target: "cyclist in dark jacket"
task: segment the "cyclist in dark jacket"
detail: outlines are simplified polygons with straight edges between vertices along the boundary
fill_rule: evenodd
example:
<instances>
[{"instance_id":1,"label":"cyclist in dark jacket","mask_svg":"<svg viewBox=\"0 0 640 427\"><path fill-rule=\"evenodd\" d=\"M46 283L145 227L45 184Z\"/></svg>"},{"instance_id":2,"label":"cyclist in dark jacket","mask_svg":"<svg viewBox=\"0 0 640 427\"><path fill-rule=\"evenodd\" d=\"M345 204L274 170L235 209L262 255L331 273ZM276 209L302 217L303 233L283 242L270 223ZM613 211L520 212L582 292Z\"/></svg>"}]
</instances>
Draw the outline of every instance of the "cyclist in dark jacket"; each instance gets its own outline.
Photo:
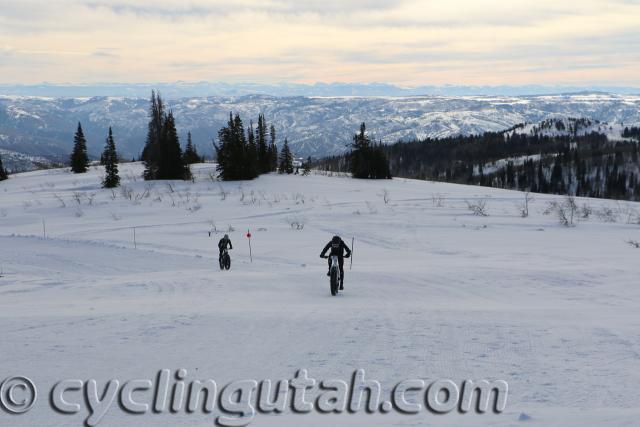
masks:
<instances>
[{"instance_id":1,"label":"cyclist in dark jacket","mask_svg":"<svg viewBox=\"0 0 640 427\"><path fill-rule=\"evenodd\" d=\"M344 262L344 258L347 258L351 256L351 251L349 248L340 237L336 235L332 239L329 243L325 246L320 255L321 258L324 258L326 253L330 250L330 253L328 259L329 270L326 276L330 275L331 260L331 256L334 255L338 256L341 280L340 287L341 291L343 289L344 271L343 266Z\"/></svg>"},{"instance_id":2,"label":"cyclist in dark jacket","mask_svg":"<svg viewBox=\"0 0 640 427\"><path fill-rule=\"evenodd\" d=\"M218 245L219 251L219 260L221 260L223 252L226 248L233 249L230 239L228 235L229 234L225 234L223 238L219 241Z\"/></svg>"}]
</instances>

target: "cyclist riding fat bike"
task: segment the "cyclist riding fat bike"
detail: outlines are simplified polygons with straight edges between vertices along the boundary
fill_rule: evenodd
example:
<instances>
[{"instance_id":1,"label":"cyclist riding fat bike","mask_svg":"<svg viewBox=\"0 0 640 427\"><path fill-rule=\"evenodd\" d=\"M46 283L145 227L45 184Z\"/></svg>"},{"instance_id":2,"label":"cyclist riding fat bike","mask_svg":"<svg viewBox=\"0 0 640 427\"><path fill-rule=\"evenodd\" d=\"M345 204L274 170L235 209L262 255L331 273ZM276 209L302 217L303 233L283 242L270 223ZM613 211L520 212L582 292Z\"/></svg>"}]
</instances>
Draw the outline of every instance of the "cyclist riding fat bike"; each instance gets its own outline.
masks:
<instances>
[{"instance_id":1,"label":"cyclist riding fat bike","mask_svg":"<svg viewBox=\"0 0 640 427\"><path fill-rule=\"evenodd\" d=\"M329 243L325 246L320 255L321 258L324 258L326 253L330 250L328 261L329 270L326 276L330 276L331 260L331 256L335 255L338 256L338 260L339 264L341 281L340 286L340 290L343 290L344 272L343 266L344 262L344 258L348 258L351 254L351 250L349 248L340 237L336 235L332 239Z\"/></svg>"},{"instance_id":2,"label":"cyclist riding fat bike","mask_svg":"<svg viewBox=\"0 0 640 427\"><path fill-rule=\"evenodd\" d=\"M221 260L223 252L226 248L233 249L230 239L228 235L229 234L225 234L223 238L219 241L218 245L219 251L219 260Z\"/></svg>"}]
</instances>

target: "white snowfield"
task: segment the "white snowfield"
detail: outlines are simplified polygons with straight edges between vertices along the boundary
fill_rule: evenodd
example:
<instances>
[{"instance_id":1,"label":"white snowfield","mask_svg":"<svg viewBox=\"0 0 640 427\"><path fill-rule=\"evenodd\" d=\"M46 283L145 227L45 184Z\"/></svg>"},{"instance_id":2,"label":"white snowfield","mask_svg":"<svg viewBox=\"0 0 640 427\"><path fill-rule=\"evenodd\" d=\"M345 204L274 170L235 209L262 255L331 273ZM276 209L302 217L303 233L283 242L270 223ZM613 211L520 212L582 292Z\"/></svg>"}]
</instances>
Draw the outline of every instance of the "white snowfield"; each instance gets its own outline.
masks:
<instances>
[{"instance_id":1,"label":"white snowfield","mask_svg":"<svg viewBox=\"0 0 640 427\"><path fill-rule=\"evenodd\" d=\"M62 169L19 174L0 184L0 381L17 374L30 378L38 388L38 399L29 413L11 416L0 408L0 426L82 426L89 413L80 392L68 391L64 397L83 406L75 416L55 413L48 402L50 389L60 380L154 379L160 369L188 369L187 380L215 379L219 388L234 380L289 379L301 368L315 379L349 379L356 368L366 369L367 378L381 381L384 400L395 384L405 379L504 380L510 385L506 409L501 413L397 414L308 414L256 415L251 426L420 426L424 425L479 426L637 426L640 408L640 251L626 241L640 241L639 204L589 199L577 200L593 209L588 219L576 218L576 227L562 227L554 214L544 215L550 200L564 201L560 196L535 195L527 219L520 216L523 193L478 187L408 180L364 181L342 177L265 175L251 182L223 183L211 180L214 164L195 165L195 182L143 182L141 164L120 165L124 189L101 190L102 167L93 167L88 174L76 175ZM129 415L113 405L99 426L214 426L215 414L193 413ZM346 260L345 291L332 298L320 251L334 233L341 235L348 245L355 236L353 269ZM233 243L231 271L220 271L217 262L217 242L227 231ZM474 216L465 203L486 199L486 216ZM247 230L252 232L252 263L249 257Z\"/></svg>"}]
</instances>

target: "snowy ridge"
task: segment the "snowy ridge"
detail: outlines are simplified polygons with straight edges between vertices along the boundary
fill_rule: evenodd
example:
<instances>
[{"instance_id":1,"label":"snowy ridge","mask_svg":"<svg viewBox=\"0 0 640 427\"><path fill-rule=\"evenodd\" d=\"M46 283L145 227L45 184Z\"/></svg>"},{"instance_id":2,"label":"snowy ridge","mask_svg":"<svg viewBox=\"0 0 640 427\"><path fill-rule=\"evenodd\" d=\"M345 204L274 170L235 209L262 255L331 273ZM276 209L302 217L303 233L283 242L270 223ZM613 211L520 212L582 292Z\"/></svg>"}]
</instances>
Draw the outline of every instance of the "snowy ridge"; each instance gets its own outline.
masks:
<instances>
[{"instance_id":1,"label":"snowy ridge","mask_svg":"<svg viewBox=\"0 0 640 427\"><path fill-rule=\"evenodd\" d=\"M361 122L365 122L372 138L387 143L408 140L505 130L519 123L537 123L550 118L578 117L615 126L619 124L640 124L640 96L594 93L582 94L538 96L471 96L351 97L278 97L263 95L168 99L167 104L174 111L180 136L185 141L187 131L191 131L195 142L201 152L212 154L211 141L226 122L230 111L239 112L247 124L261 112L275 125L280 143L287 136L296 156L321 156L344 151ZM0 132L4 137L0 142L0 148L61 160L68 156L77 122L82 121L91 154L97 158L103 146L107 128L113 126L119 150L127 158L139 155L144 142L147 123L148 100L143 98L105 97L77 98L51 98L0 96Z\"/></svg>"},{"instance_id":2,"label":"snowy ridge","mask_svg":"<svg viewBox=\"0 0 640 427\"><path fill-rule=\"evenodd\" d=\"M620 122L610 123L584 118L560 117L562 118L552 118L544 120L538 123L529 123L516 125L505 134L523 134L544 136L548 137L561 136L581 136L593 133L604 134L609 140L614 141L632 140L632 138L625 138L622 136L624 129L627 125Z\"/></svg>"}]
</instances>

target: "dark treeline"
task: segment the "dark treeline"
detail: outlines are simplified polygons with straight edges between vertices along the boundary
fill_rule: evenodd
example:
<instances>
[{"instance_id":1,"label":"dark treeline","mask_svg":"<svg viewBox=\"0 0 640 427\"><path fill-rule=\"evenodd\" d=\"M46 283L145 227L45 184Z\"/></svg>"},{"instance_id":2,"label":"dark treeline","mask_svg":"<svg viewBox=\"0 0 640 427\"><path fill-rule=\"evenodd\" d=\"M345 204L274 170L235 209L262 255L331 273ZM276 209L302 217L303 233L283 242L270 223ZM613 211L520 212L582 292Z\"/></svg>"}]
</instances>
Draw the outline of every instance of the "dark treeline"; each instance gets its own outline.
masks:
<instances>
[{"instance_id":1,"label":"dark treeline","mask_svg":"<svg viewBox=\"0 0 640 427\"><path fill-rule=\"evenodd\" d=\"M536 192L616 199L640 200L640 189L639 144L632 141L609 141L605 135L596 132L584 135L548 136L537 134L520 134L507 131L503 132L490 132L475 136L459 136L441 139L430 139L408 142L400 142L384 147L384 151L389 160L391 172L394 176ZM349 167L348 155L325 159L315 166L331 171L347 171Z\"/></svg>"},{"instance_id":2,"label":"dark treeline","mask_svg":"<svg viewBox=\"0 0 640 427\"><path fill-rule=\"evenodd\" d=\"M228 124L218 132L219 143L214 145L217 156L217 169L222 180L251 180L262 174L274 171L278 168L278 152L276 144L276 134L273 125L267 132L267 123L263 115L259 115L257 125L255 129L252 120L246 130L239 114L234 115L230 112ZM291 156L288 150L288 144L285 144L285 163L281 163L284 158L280 158L280 168L289 171L288 165L291 161Z\"/></svg>"},{"instance_id":3,"label":"dark treeline","mask_svg":"<svg viewBox=\"0 0 640 427\"><path fill-rule=\"evenodd\" d=\"M0 154L0 181L6 180L8 178L8 174L2 163L2 158Z\"/></svg>"},{"instance_id":4,"label":"dark treeline","mask_svg":"<svg viewBox=\"0 0 640 427\"><path fill-rule=\"evenodd\" d=\"M350 152L343 155L332 156L313 162L309 158L307 163L308 167L313 167L333 172L349 172L353 178L362 179L390 179L392 176L385 148L381 142L376 144L372 142L366 133L366 126L363 122L360 127L360 131L353 136L353 140Z\"/></svg>"},{"instance_id":5,"label":"dark treeline","mask_svg":"<svg viewBox=\"0 0 640 427\"><path fill-rule=\"evenodd\" d=\"M640 127L625 127L622 133L622 136L628 138L634 138L639 140L640 142Z\"/></svg>"}]
</instances>

